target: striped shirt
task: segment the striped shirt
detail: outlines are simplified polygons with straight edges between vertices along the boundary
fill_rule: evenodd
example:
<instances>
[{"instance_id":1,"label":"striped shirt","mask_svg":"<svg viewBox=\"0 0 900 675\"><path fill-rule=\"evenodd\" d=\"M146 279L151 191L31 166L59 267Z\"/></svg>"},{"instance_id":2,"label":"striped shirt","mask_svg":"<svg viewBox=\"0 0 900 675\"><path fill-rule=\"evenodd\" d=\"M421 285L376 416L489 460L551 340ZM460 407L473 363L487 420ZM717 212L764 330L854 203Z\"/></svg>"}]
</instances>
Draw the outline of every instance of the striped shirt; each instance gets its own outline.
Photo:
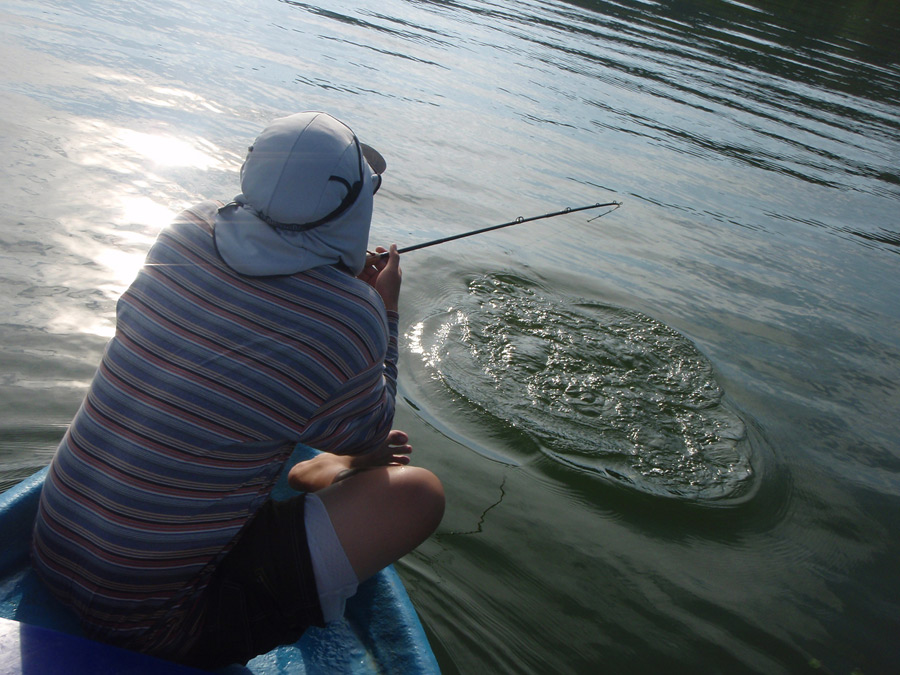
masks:
<instances>
[{"instance_id":1,"label":"striped shirt","mask_svg":"<svg viewBox=\"0 0 900 675\"><path fill-rule=\"evenodd\" d=\"M53 592L80 615L89 637L164 654L194 629L184 624L210 576L242 527L267 498L296 442L339 454L368 452L385 440L393 420L397 370L397 314L387 311L376 290L342 270L328 265L290 276L255 278L234 273L215 252L212 230L217 204L207 201L186 211L161 233L136 279L118 302L116 334L108 345L88 393L57 450L42 495L33 544L34 566Z\"/></svg>"}]
</instances>

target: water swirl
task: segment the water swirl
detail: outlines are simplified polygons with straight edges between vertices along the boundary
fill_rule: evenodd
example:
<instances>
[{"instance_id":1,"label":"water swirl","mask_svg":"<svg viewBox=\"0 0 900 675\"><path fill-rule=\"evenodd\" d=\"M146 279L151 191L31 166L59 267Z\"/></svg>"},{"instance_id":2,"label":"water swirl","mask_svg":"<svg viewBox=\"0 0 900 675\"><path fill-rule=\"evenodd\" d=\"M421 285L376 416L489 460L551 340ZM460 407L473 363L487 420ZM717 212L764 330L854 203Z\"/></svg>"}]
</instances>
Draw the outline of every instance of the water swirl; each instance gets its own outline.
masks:
<instances>
[{"instance_id":1,"label":"water swirl","mask_svg":"<svg viewBox=\"0 0 900 675\"><path fill-rule=\"evenodd\" d=\"M745 491L754 474L745 426L739 416L727 407L710 363L682 334L647 316L634 311L586 300L571 301L514 274L500 273L474 277L452 307L415 325L406 335L412 352L421 355L424 366L454 399L468 407L471 414L496 427L498 423L527 435L550 458L652 494L696 500L732 498Z\"/></svg>"}]
</instances>

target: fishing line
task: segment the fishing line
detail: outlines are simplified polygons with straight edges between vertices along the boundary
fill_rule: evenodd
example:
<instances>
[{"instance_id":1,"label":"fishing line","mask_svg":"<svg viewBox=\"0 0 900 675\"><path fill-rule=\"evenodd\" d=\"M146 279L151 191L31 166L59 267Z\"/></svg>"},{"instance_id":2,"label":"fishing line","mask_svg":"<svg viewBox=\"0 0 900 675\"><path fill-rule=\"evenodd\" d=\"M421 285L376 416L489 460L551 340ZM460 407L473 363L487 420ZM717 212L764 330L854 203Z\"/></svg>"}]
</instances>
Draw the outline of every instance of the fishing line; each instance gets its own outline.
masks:
<instances>
[{"instance_id":1,"label":"fishing line","mask_svg":"<svg viewBox=\"0 0 900 675\"><path fill-rule=\"evenodd\" d=\"M588 223L606 215L621 206L621 202L610 202L608 203L598 203L577 207L570 207L550 213L528 217L518 217L511 221L433 240L398 249L398 253L401 254L471 236L502 228L543 219L546 219L576 212L601 208L609 208L610 210L590 219ZM389 257L388 251L380 254L371 254L382 258Z\"/></svg>"}]
</instances>

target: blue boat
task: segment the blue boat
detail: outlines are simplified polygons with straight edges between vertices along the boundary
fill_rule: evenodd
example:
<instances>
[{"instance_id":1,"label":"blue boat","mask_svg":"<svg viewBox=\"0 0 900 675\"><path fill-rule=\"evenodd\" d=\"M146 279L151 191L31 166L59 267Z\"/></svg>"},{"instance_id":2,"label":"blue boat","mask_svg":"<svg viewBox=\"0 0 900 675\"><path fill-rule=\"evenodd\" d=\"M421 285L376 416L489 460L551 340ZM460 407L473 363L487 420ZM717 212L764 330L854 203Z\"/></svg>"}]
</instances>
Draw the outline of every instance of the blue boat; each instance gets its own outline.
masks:
<instances>
[{"instance_id":1,"label":"blue boat","mask_svg":"<svg viewBox=\"0 0 900 675\"><path fill-rule=\"evenodd\" d=\"M32 524L37 510L40 493L48 468L43 469L0 496L0 675L40 674L45 675L78 675L102 673L128 673L132 675L173 675L204 672L90 640L84 637L73 614L52 597L29 567L29 550ZM297 643L277 648L250 661L245 667L236 665L217 671L225 674L288 675L319 673L361 675L377 673L434 674L441 672L425 633L402 582L392 566L360 585L357 594L347 602L345 618L324 628L310 628ZM286 471L273 491L274 499L283 499L295 494L287 485ZM287 466L311 457L316 451L298 444Z\"/></svg>"}]
</instances>

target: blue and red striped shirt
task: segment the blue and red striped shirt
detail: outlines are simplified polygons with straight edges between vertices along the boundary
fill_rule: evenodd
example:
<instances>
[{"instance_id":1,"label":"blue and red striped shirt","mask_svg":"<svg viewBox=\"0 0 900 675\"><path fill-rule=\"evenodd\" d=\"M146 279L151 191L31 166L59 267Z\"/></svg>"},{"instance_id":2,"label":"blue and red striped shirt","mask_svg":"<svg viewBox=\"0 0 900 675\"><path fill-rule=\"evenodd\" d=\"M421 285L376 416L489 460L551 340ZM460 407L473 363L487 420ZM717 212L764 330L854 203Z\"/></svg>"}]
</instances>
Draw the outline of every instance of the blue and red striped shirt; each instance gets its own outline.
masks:
<instances>
[{"instance_id":1,"label":"blue and red striped shirt","mask_svg":"<svg viewBox=\"0 0 900 675\"><path fill-rule=\"evenodd\" d=\"M57 450L42 495L33 544L34 565L53 592L80 615L88 636L162 653L193 630L183 624L215 568L243 526L267 498L296 442L339 454L363 453L377 447L387 436L393 419L397 369L397 314L386 310L377 291L340 268L326 266L289 276L255 278L238 275L216 254L212 233L217 203L207 201L184 212L160 234L136 280L118 301L116 334L108 345L84 401Z\"/></svg>"}]
</instances>

